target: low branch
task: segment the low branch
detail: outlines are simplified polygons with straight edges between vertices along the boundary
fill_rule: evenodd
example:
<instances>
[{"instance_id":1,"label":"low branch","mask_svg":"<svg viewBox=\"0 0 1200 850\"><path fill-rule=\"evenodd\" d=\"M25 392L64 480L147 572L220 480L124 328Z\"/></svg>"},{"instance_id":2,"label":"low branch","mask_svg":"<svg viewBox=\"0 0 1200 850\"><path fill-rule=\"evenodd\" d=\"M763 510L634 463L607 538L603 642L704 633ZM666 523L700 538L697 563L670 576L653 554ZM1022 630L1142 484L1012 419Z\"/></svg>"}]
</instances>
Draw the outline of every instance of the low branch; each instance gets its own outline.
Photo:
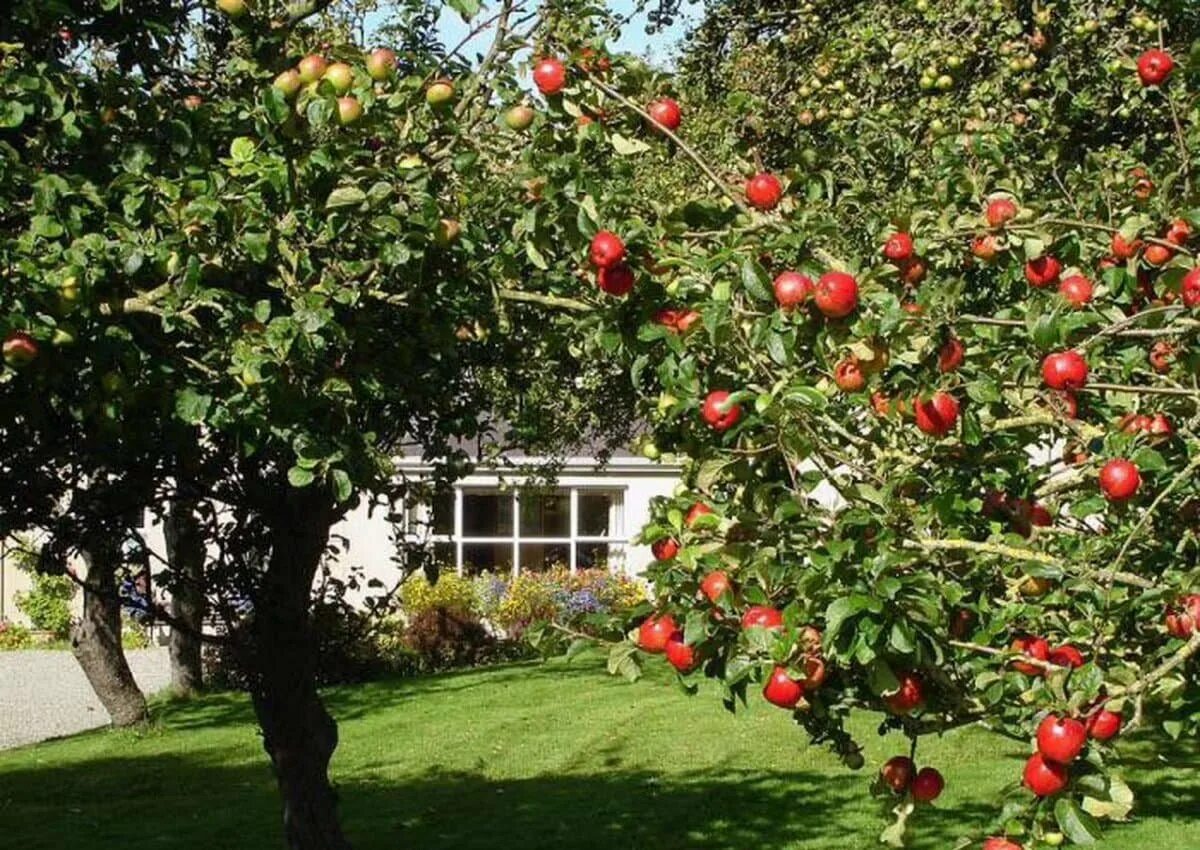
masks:
<instances>
[{"instance_id":1,"label":"low branch","mask_svg":"<svg viewBox=\"0 0 1200 850\"><path fill-rule=\"evenodd\" d=\"M537 304L543 306L578 312L589 312L597 308L586 302L571 298L509 289L499 289L496 294L503 300Z\"/></svg>"},{"instance_id":2,"label":"low branch","mask_svg":"<svg viewBox=\"0 0 1200 850\"><path fill-rule=\"evenodd\" d=\"M1164 678L1200 651L1200 631L1195 631L1185 645L1161 664L1143 677L1127 686L1119 686L1108 690L1110 698L1122 697L1139 694L1156 682Z\"/></svg>"}]
</instances>

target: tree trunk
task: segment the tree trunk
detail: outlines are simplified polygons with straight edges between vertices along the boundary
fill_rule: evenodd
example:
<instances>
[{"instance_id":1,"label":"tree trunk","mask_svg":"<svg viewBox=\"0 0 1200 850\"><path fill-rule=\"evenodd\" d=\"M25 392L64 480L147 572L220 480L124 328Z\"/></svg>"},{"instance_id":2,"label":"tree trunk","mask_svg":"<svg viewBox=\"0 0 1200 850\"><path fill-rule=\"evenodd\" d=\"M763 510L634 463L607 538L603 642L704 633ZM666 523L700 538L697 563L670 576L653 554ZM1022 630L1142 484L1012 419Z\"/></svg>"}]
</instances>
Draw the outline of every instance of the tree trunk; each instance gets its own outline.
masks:
<instances>
[{"instance_id":1,"label":"tree trunk","mask_svg":"<svg viewBox=\"0 0 1200 850\"><path fill-rule=\"evenodd\" d=\"M179 498L171 502L164 524L167 559L172 573L171 615L182 627L172 626L169 647L171 670L171 686L174 693L181 696L191 696L202 688L202 649L200 636L205 615L204 568L206 554L205 541L196 514L196 503L192 499Z\"/></svg>"},{"instance_id":2,"label":"tree trunk","mask_svg":"<svg viewBox=\"0 0 1200 850\"><path fill-rule=\"evenodd\" d=\"M121 638L121 608L117 593L116 575L120 560L119 546L113 540L97 540L90 543L81 551L88 571L84 585L82 619L72 627L71 640L74 654L97 696L111 717L113 727L126 727L145 722L148 718L146 699L135 682L124 654Z\"/></svg>"},{"instance_id":3,"label":"tree trunk","mask_svg":"<svg viewBox=\"0 0 1200 850\"><path fill-rule=\"evenodd\" d=\"M255 683L253 702L283 800L283 814L286 840L290 850L348 850L350 845L342 833L338 817L336 794L328 779L328 766L338 741L336 722L325 709L317 691L315 673L316 650L309 617L313 581L327 543L334 512L326 497L314 490L290 490L271 519L271 549L267 569L255 599L255 609L249 626L251 641L250 654Z\"/></svg>"}]
</instances>

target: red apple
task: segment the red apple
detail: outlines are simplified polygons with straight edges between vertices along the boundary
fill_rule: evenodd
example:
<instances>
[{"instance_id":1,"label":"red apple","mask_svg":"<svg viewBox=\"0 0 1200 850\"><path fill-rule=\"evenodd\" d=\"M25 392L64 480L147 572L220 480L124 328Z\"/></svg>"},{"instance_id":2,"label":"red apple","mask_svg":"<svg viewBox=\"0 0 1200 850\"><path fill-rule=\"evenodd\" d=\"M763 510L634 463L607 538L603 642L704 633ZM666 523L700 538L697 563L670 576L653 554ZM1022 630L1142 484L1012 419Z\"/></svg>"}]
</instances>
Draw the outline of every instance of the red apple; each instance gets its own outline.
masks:
<instances>
[{"instance_id":1,"label":"red apple","mask_svg":"<svg viewBox=\"0 0 1200 850\"><path fill-rule=\"evenodd\" d=\"M903 263L912 258L914 250L913 240L910 234L903 232L896 232L891 235L884 244L883 253L888 260L898 264Z\"/></svg>"},{"instance_id":2,"label":"red apple","mask_svg":"<svg viewBox=\"0 0 1200 850\"><path fill-rule=\"evenodd\" d=\"M1035 660L1044 661L1049 661L1049 646L1047 641L1043 638L1032 636L1026 636L1015 639L1012 644L1012 649L1016 652ZM1041 666L1022 661L1013 661L1012 665L1017 671L1029 676L1042 676L1045 672L1045 668Z\"/></svg>"},{"instance_id":3,"label":"red apple","mask_svg":"<svg viewBox=\"0 0 1200 850\"><path fill-rule=\"evenodd\" d=\"M1170 419L1165 414L1157 413L1150 420L1147 430L1151 435L1158 437L1169 437L1173 435L1174 429Z\"/></svg>"},{"instance_id":4,"label":"red apple","mask_svg":"<svg viewBox=\"0 0 1200 850\"><path fill-rule=\"evenodd\" d=\"M620 297L626 295L633 288L635 280L632 270L626 263L620 262L608 268L600 268L597 274L597 283L599 288L608 294Z\"/></svg>"},{"instance_id":5,"label":"red apple","mask_svg":"<svg viewBox=\"0 0 1200 850\"><path fill-rule=\"evenodd\" d=\"M881 776L886 784L896 793L902 793L907 790L916 772L916 767L911 758L904 756L895 756L887 761L880 770Z\"/></svg>"},{"instance_id":6,"label":"red apple","mask_svg":"<svg viewBox=\"0 0 1200 850\"><path fill-rule=\"evenodd\" d=\"M1000 249L999 242L994 235L988 234L987 235L979 236L974 239L971 246L971 251L974 256L985 262L991 262L998 256Z\"/></svg>"},{"instance_id":7,"label":"red apple","mask_svg":"<svg viewBox=\"0 0 1200 850\"><path fill-rule=\"evenodd\" d=\"M745 186L745 193L748 203L756 209L767 211L774 209L782 198L783 188L779 179L772 174L765 172L760 172L748 180Z\"/></svg>"},{"instance_id":8,"label":"red apple","mask_svg":"<svg viewBox=\"0 0 1200 850\"><path fill-rule=\"evenodd\" d=\"M956 371L965 362L965 347L961 340L952 336L945 340L939 351L938 358L938 370L945 373Z\"/></svg>"},{"instance_id":9,"label":"red apple","mask_svg":"<svg viewBox=\"0 0 1200 850\"><path fill-rule=\"evenodd\" d=\"M350 90L354 82L354 71L348 64L341 62L336 62L329 65L323 73L322 78L330 83L338 94L344 94Z\"/></svg>"},{"instance_id":10,"label":"red apple","mask_svg":"<svg viewBox=\"0 0 1200 850\"><path fill-rule=\"evenodd\" d=\"M1087 731L1083 723L1073 718L1064 718L1048 714L1038 726L1036 737L1039 752L1047 759L1065 765L1076 759L1086 745Z\"/></svg>"},{"instance_id":11,"label":"red apple","mask_svg":"<svg viewBox=\"0 0 1200 850\"><path fill-rule=\"evenodd\" d=\"M811 654L804 657L803 662L805 677L802 683L807 691L815 691L822 686L826 678L827 672L824 660L819 655Z\"/></svg>"},{"instance_id":12,"label":"red apple","mask_svg":"<svg viewBox=\"0 0 1200 850\"><path fill-rule=\"evenodd\" d=\"M890 712L897 715L906 715L922 706L924 701L923 681L913 672L904 672L899 677L899 689L894 693L884 696L884 702Z\"/></svg>"},{"instance_id":13,"label":"red apple","mask_svg":"<svg viewBox=\"0 0 1200 850\"><path fill-rule=\"evenodd\" d=\"M931 802L941 794L945 784L943 777L935 768L925 767L920 770L913 779L911 785L911 792L914 802Z\"/></svg>"},{"instance_id":14,"label":"red apple","mask_svg":"<svg viewBox=\"0 0 1200 850\"><path fill-rule=\"evenodd\" d=\"M280 73L272 83L273 87L281 92L285 98L290 98L296 95L302 84L300 75L298 71L294 69L289 69Z\"/></svg>"},{"instance_id":15,"label":"red apple","mask_svg":"<svg viewBox=\"0 0 1200 850\"><path fill-rule=\"evenodd\" d=\"M1141 479L1138 467L1130 461L1125 459L1114 459L1105 463L1099 474L1099 482L1103 495L1111 502L1125 502L1135 495L1141 484Z\"/></svg>"},{"instance_id":16,"label":"red apple","mask_svg":"<svg viewBox=\"0 0 1200 850\"><path fill-rule=\"evenodd\" d=\"M696 521L702 516L712 514L713 510L707 505L701 502L697 502L692 505L685 517L685 524L689 527L693 526Z\"/></svg>"},{"instance_id":17,"label":"red apple","mask_svg":"<svg viewBox=\"0 0 1200 850\"><path fill-rule=\"evenodd\" d=\"M1152 346L1148 355L1148 360L1152 368L1160 374L1164 374L1170 371L1174 359L1175 351L1174 345L1164 340L1160 340Z\"/></svg>"},{"instance_id":18,"label":"red apple","mask_svg":"<svg viewBox=\"0 0 1200 850\"><path fill-rule=\"evenodd\" d=\"M982 850L1023 850L1022 846L1001 837L991 837L986 840L983 845Z\"/></svg>"},{"instance_id":19,"label":"red apple","mask_svg":"<svg viewBox=\"0 0 1200 850\"><path fill-rule=\"evenodd\" d=\"M678 630L676 622L670 614L665 614L658 616L650 615L638 628L638 645L642 650L652 653L659 653L664 651L669 640Z\"/></svg>"},{"instance_id":20,"label":"red apple","mask_svg":"<svg viewBox=\"0 0 1200 850\"><path fill-rule=\"evenodd\" d=\"M1073 275L1062 280L1059 287L1059 293L1066 301L1076 307L1082 307L1086 305L1092 300L1094 291L1093 284L1086 278L1080 275Z\"/></svg>"},{"instance_id":21,"label":"red apple","mask_svg":"<svg viewBox=\"0 0 1200 850\"><path fill-rule=\"evenodd\" d=\"M706 575L700 585L701 592L715 605L725 593L732 591L732 585L726 572L721 570L714 570Z\"/></svg>"},{"instance_id":22,"label":"red apple","mask_svg":"<svg viewBox=\"0 0 1200 850\"><path fill-rule=\"evenodd\" d=\"M959 416L959 405L956 399L950 394L939 391L927 400L918 400L915 405L914 416L917 427L923 432L932 436L940 437L952 432Z\"/></svg>"},{"instance_id":23,"label":"red apple","mask_svg":"<svg viewBox=\"0 0 1200 850\"><path fill-rule=\"evenodd\" d=\"M702 319L701 314L694 310L684 310L679 312L675 324L675 328L680 334L685 334L698 322Z\"/></svg>"},{"instance_id":24,"label":"red apple","mask_svg":"<svg viewBox=\"0 0 1200 850\"><path fill-rule=\"evenodd\" d=\"M844 272L826 272L817 282L813 297L817 308L828 318L841 318L847 316L858 307L858 284L854 277Z\"/></svg>"},{"instance_id":25,"label":"red apple","mask_svg":"<svg viewBox=\"0 0 1200 850\"><path fill-rule=\"evenodd\" d=\"M546 96L552 96L558 94L565 88L566 80L566 69L563 63L555 58L543 58L535 64L532 75L535 84L541 93Z\"/></svg>"},{"instance_id":26,"label":"red apple","mask_svg":"<svg viewBox=\"0 0 1200 850\"><path fill-rule=\"evenodd\" d=\"M805 274L793 271L786 271L779 274L774 281L774 293L778 306L784 310L791 310L807 301L812 294L815 288L813 281Z\"/></svg>"},{"instance_id":27,"label":"red apple","mask_svg":"<svg viewBox=\"0 0 1200 850\"><path fill-rule=\"evenodd\" d=\"M651 547L652 553L656 560L663 561L670 560L676 557L680 548L678 541L673 538L663 538L654 542Z\"/></svg>"},{"instance_id":28,"label":"red apple","mask_svg":"<svg viewBox=\"0 0 1200 850\"><path fill-rule=\"evenodd\" d=\"M1181 286L1181 291L1183 304L1189 308L1193 308L1200 307L1200 265L1187 273L1183 279Z\"/></svg>"},{"instance_id":29,"label":"red apple","mask_svg":"<svg viewBox=\"0 0 1200 850\"><path fill-rule=\"evenodd\" d=\"M1014 201L1008 198L994 198L987 203L985 214L989 226L996 228L1001 227L1017 215L1017 207Z\"/></svg>"},{"instance_id":30,"label":"red apple","mask_svg":"<svg viewBox=\"0 0 1200 850\"><path fill-rule=\"evenodd\" d=\"M1052 663L1064 667L1079 668L1085 664L1085 659L1081 652L1075 647L1069 644L1064 645L1051 649L1047 660Z\"/></svg>"},{"instance_id":31,"label":"red apple","mask_svg":"<svg viewBox=\"0 0 1200 850\"><path fill-rule=\"evenodd\" d=\"M531 126L536 116L534 109L526 103L519 103L506 110L503 116L504 125L515 132L523 132Z\"/></svg>"},{"instance_id":32,"label":"red apple","mask_svg":"<svg viewBox=\"0 0 1200 850\"><path fill-rule=\"evenodd\" d=\"M1111 250L1114 257L1119 260L1127 260L1136 256L1142 246L1142 242L1139 238L1132 241L1127 241L1119 231L1113 234L1111 242Z\"/></svg>"},{"instance_id":33,"label":"red apple","mask_svg":"<svg viewBox=\"0 0 1200 850\"><path fill-rule=\"evenodd\" d=\"M665 652L668 663L681 673L691 672L697 666L699 659L695 648L684 643L682 632L676 631L668 640L665 647Z\"/></svg>"},{"instance_id":34,"label":"red apple","mask_svg":"<svg viewBox=\"0 0 1200 850\"><path fill-rule=\"evenodd\" d=\"M1119 733L1122 723L1121 715L1104 708L1100 708L1091 714L1087 721L1087 732L1090 738L1103 742L1110 740Z\"/></svg>"},{"instance_id":35,"label":"red apple","mask_svg":"<svg viewBox=\"0 0 1200 850\"><path fill-rule=\"evenodd\" d=\"M1168 609L1165 622L1168 633L1175 638L1187 640L1200 626L1200 594L1192 594L1182 598L1174 609Z\"/></svg>"},{"instance_id":36,"label":"red apple","mask_svg":"<svg viewBox=\"0 0 1200 850\"><path fill-rule=\"evenodd\" d=\"M794 709L803 697L804 693L803 685L790 677L785 667L776 666L763 689L763 696L769 702L784 709Z\"/></svg>"},{"instance_id":37,"label":"red apple","mask_svg":"<svg viewBox=\"0 0 1200 850\"><path fill-rule=\"evenodd\" d=\"M670 98L661 98L650 103L646 109L647 114L658 124L672 131L676 130L681 125L682 117L681 109L676 101Z\"/></svg>"},{"instance_id":38,"label":"red apple","mask_svg":"<svg viewBox=\"0 0 1200 850\"><path fill-rule=\"evenodd\" d=\"M701 418L710 427L719 432L727 431L741 419L741 407L738 403L727 404L730 395L728 391L719 390L710 392L706 397L701 408Z\"/></svg>"},{"instance_id":39,"label":"red apple","mask_svg":"<svg viewBox=\"0 0 1200 850\"><path fill-rule=\"evenodd\" d=\"M304 86L315 82L321 78L327 68L328 64L324 57L316 54L311 54L301 59L298 64L297 69L300 81Z\"/></svg>"},{"instance_id":40,"label":"red apple","mask_svg":"<svg viewBox=\"0 0 1200 850\"><path fill-rule=\"evenodd\" d=\"M1062 264L1057 258L1048 255L1027 261L1024 271L1025 277L1031 286L1038 288L1048 287L1057 281L1062 270Z\"/></svg>"},{"instance_id":41,"label":"red apple","mask_svg":"<svg viewBox=\"0 0 1200 850\"><path fill-rule=\"evenodd\" d=\"M741 624L743 629L762 628L773 630L783 627L783 613L774 607L757 605L748 607L743 614Z\"/></svg>"},{"instance_id":42,"label":"red apple","mask_svg":"<svg viewBox=\"0 0 1200 850\"><path fill-rule=\"evenodd\" d=\"M1023 784L1039 797L1051 796L1060 792L1067 786L1069 779L1067 769L1062 765L1046 759L1040 753L1036 753L1027 760L1023 773Z\"/></svg>"},{"instance_id":43,"label":"red apple","mask_svg":"<svg viewBox=\"0 0 1200 850\"><path fill-rule=\"evenodd\" d=\"M1174 68L1174 62L1169 53L1159 49L1150 49L1141 54L1137 63L1137 70L1139 78L1143 86L1159 86L1170 76Z\"/></svg>"},{"instance_id":44,"label":"red apple","mask_svg":"<svg viewBox=\"0 0 1200 850\"><path fill-rule=\"evenodd\" d=\"M591 242L589 256L591 263L598 268L603 269L611 268L625 259L626 253L625 245L621 238L616 234L606 230L601 230L593 238Z\"/></svg>"},{"instance_id":45,"label":"red apple","mask_svg":"<svg viewBox=\"0 0 1200 850\"><path fill-rule=\"evenodd\" d=\"M899 264L900 277L907 285L915 287L921 283L926 277L928 269L926 262L921 257L913 257Z\"/></svg>"},{"instance_id":46,"label":"red apple","mask_svg":"<svg viewBox=\"0 0 1200 850\"><path fill-rule=\"evenodd\" d=\"M866 378L856 357L849 357L838 363L834 371L834 381L841 391L853 393L862 390L866 384Z\"/></svg>"},{"instance_id":47,"label":"red apple","mask_svg":"<svg viewBox=\"0 0 1200 850\"><path fill-rule=\"evenodd\" d=\"M1172 221L1167 228L1164 238L1173 244L1179 246L1185 246L1190 238L1192 230L1190 223L1181 217Z\"/></svg>"},{"instance_id":48,"label":"red apple","mask_svg":"<svg viewBox=\"0 0 1200 850\"><path fill-rule=\"evenodd\" d=\"M368 74L375 81L384 81L388 79L396 68L396 54L388 48L377 48L366 58L366 66Z\"/></svg>"},{"instance_id":49,"label":"red apple","mask_svg":"<svg viewBox=\"0 0 1200 850\"><path fill-rule=\"evenodd\" d=\"M1061 390L1072 390L1079 389L1086 385L1088 376L1088 366L1086 361L1080 353L1074 350L1069 350L1064 352L1052 353L1043 360L1042 369L1043 380L1049 388Z\"/></svg>"},{"instance_id":50,"label":"red apple","mask_svg":"<svg viewBox=\"0 0 1200 850\"><path fill-rule=\"evenodd\" d=\"M349 96L345 96L337 99L338 117L339 123L343 126L348 126L358 121L364 112L361 103L355 97Z\"/></svg>"},{"instance_id":51,"label":"red apple","mask_svg":"<svg viewBox=\"0 0 1200 850\"><path fill-rule=\"evenodd\" d=\"M1143 256L1147 263L1153 266L1161 266L1169 262L1174 255L1174 251L1170 248L1164 245L1157 243L1151 243L1144 248Z\"/></svg>"},{"instance_id":52,"label":"red apple","mask_svg":"<svg viewBox=\"0 0 1200 850\"><path fill-rule=\"evenodd\" d=\"M7 335L2 346L3 360L11 367L17 368L27 365L37 358L39 351L38 345L32 336L23 331L14 331Z\"/></svg>"}]
</instances>

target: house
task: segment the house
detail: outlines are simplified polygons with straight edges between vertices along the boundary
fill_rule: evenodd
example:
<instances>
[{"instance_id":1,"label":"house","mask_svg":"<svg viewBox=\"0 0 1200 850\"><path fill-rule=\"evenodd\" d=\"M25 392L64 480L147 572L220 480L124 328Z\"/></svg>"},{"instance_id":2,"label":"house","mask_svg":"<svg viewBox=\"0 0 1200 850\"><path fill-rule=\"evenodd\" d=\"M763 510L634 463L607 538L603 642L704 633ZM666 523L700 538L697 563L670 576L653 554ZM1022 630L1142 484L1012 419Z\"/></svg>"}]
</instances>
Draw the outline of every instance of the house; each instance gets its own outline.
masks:
<instances>
[{"instance_id":1,"label":"house","mask_svg":"<svg viewBox=\"0 0 1200 850\"><path fill-rule=\"evenodd\" d=\"M624 449L615 451L603 464L592 447L583 447L580 454L557 461L553 485L531 485L535 470L547 468L552 459L515 452L506 453L498 464L481 465L433 504L408 504L398 529L404 541L429 545L438 564L468 575L492 571L512 575L562 564L573 570L600 567L638 574L653 557L648 546L633 541L648 520L652 498L670 495L679 481L679 468L654 462ZM361 568L364 581L375 579L390 588L397 577L395 528L388 518L361 505L333 529L333 536L343 542L333 560L333 574L348 575L351 568ZM26 625L28 620L15 606L15 593L29 589L29 575L18 568L14 558L0 557L0 617ZM417 458L404 458L398 465L408 479L428 476L433 468ZM152 521L145 529L145 540L159 556L166 556L161 525Z\"/></svg>"}]
</instances>

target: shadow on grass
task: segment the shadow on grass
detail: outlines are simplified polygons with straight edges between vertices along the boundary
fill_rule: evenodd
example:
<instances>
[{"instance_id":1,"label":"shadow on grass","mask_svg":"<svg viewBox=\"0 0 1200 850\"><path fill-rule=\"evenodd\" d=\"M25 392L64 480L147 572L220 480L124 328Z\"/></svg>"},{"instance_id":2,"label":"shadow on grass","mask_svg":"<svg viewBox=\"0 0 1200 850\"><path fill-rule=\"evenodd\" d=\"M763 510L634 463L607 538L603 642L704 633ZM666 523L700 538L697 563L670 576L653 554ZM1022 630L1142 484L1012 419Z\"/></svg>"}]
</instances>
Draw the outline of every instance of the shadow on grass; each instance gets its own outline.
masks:
<instances>
[{"instance_id":1,"label":"shadow on grass","mask_svg":"<svg viewBox=\"0 0 1200 850\"><path fill-rule=\"evenodd\" d=\"M720 771L665 782L645 771L612 771L601 774L557 775L495 781L470 772L434 773L398 781L353 780L339 784L345 825L357 850L521 848L525 850L609 850L629 848L724 850L785 846L831 850L855 850L876 846L847 825L871 809L860 776L831 776L816 772ZM137 846L183 850L198 848L279 848L277 797L266 768L206 765L182 755L89 761L84 770L44 766L0 776L0 814L7 846L31 850L111 848ZM986 816L986 804L927 814L914 848L947 848L970 823Z\"/></svg>"}]
</instances>

